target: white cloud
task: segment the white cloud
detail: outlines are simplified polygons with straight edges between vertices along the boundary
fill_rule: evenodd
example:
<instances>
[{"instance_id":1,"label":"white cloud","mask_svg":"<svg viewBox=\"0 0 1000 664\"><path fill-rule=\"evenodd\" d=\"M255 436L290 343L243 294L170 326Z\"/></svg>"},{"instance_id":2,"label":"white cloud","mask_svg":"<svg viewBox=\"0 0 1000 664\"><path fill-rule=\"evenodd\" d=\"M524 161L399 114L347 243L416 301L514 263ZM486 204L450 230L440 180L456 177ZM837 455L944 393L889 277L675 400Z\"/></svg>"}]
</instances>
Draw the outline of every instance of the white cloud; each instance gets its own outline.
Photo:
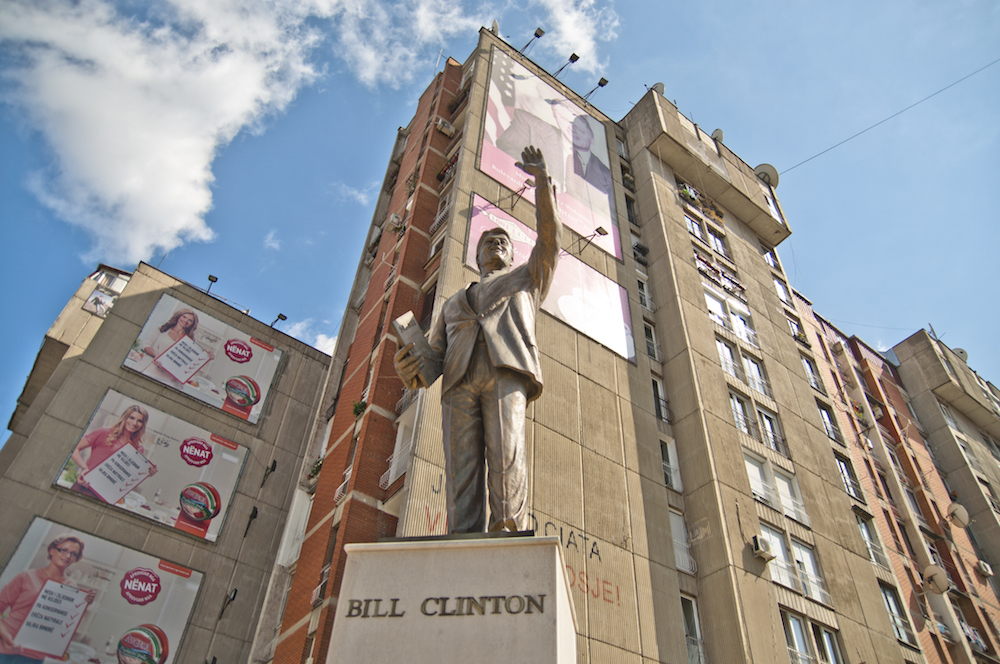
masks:
<instances>
[{"instance_id":1,"label":"white cloud","mask_svg":"<svg viewBox=\"0 0 1000 664\"><path fill-rule=\"evenodd\" d=\"M547 24L543 23L546 33L538 42L538 47L559 58L568 58L572 52L580 56L580 60L572 66L577 69L592 72L601 72L608 64L599 58L598 42L610 41L616 38L620 19L611 5L602 6L595 0L535 0L547 13Z\"/></svg>"},{"instance_id":2,"label":"white cloud","mask_svg":"<svg viewBox=\"0 0 1000 664\"><path fill-rule=\"evenodd\" d=\"M371 202L379 187L379 182L374 182L370 183L364 188L358 188L352 187L342 182L338 182L333 185L339 201L353 201L363 206L367 206Z\"/></svg>"},{"instance_id":3,"label":"white cloud","mask_svg":"<svg viewBox=\"0 0 1000 664\"><path fill-rule=\"evenodd\" d=\"M497 11L480 3L471 11L458 0L270 0L164 0L149 5L108 0L8 0L0 3L0 41L8 55L2 75L7 98L44 137L54 158L50 170L31 175L28 186L56 215L87 232L94 242L85 259L129 264L192 242L209 242L216 236L204 220L212 205L212 165L218 150L243 130L259 131L266 117L284 111L299 90L322 74L310 57L326 38L352 75L369 87L396 86L429 74L438 50L453 36L467 34L490 22ZM580 53L582 68L597 67L596 42L613 35L618 20L612 8L599 8L594 0L535 0L551 17L543 48ZM377 188L354 189L344 185L340 195L367 205ZM123 5L138 13L122 14Z\"/></svg>"},{"instance_id":4,"label":"white cloud","mask_svg":"<svg viewBox=\"0 0 1000 664\"><path fill-rule=\"evenodd\" d=\"M271 249L276 251L280 250L281 246L281 242L276 237L276 231L272 228L267 234L263 240L263 244L266 249Z\"/></svg>"},{"instance_id":5,"label":"white cloud","mask_svg":"<svg viewBox=\"0 0 1000 664\"><path fill-rule=\"evenodd\" d=\"M313 318L308 318L301 321L292 322L282 327L282 330L288 335L310 345L327 354L332 354L337 339L337 335L329 335L316 331L316 324Z\"/></svg>"}]
</instances>

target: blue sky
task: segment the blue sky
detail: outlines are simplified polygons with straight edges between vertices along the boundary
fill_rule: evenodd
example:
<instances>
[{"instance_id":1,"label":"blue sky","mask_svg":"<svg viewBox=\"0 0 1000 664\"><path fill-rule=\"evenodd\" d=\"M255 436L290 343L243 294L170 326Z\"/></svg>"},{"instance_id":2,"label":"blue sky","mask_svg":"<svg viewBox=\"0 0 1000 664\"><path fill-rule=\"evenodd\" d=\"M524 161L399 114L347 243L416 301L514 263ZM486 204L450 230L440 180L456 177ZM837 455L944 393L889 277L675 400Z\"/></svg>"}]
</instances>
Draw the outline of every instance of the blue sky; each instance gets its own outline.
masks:
<instances>
[{"instance_id":1,"label":"blue sky","mask_svg":"<svg viewBox=\"0 0 1000 664\"><path fill-rule=\"evenodd\" d=\"M1000 363L996 351L1000 167L1000 62L823 156L787 172L783 171L1000 58L1000 4L987 0L809 3L797 2L631 3L594 0L530 0L498 2L335 0L212 1L5 0L0 6L0 214L6 237L0 248L4 318L0 334L8 363L0 382L0 419L6 424L47 327L97 261L132 270L140 259L203 288L210 273L220 278L212 290L269 324L281 312L289 318L277 327L320 348L334 340L397 128L411 118L416 99L446 56L463 62L475 46L478 27L499 20L501 35L519 49L539 25L547 32L526 53L553 72L575 51L583 57L560 77L582 95L603 75L610 80L590 101L617 120L656 82L664 82L666 96L705 130L724 129L726 144L750 164L772 163L782 174L778 192L794 234L778 249L792 283L833 323L879 347L890 346L930 323L946 344L968 350L971 365L987 378L1000 383Z\"/></svg>"}]
</instances>

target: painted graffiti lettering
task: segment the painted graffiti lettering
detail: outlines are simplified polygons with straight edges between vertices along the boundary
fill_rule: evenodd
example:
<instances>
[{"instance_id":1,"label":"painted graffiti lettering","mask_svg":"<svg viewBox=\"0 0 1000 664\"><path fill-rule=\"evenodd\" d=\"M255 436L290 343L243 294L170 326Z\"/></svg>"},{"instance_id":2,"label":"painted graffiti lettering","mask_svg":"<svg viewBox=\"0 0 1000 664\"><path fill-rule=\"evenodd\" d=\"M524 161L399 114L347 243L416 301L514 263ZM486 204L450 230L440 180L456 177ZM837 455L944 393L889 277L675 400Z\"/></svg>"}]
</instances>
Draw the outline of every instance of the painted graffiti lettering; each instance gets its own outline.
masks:
<instances>
[{"instance_id":1,"label":"painted graffiti lettering","mask_svg":"<svg viewBox=\"0 0 1000 664\"><path fill-rule=\"evenodd\" d=\"M586 553L589 559L595 558L601 562L601 557L597 540L586 535L585 533L558 525L551 521L546 521L541 528L541 534L548 536L558 536L561 543L567 550L572 548L578 552ZM536 534L539 531L538 522L534 515L530 515Z\"/></svg>"},{"instance_id":2,"label":"painted graffiti lettering","mask_svg":"<svg viewBox=\"0 0 1000 664\"><path fill-rule=\"evenodd\" d=\"M620 589L618 585L606 579L594 578L589 578L585 571L577 571L567 563L566 567L571 588L576 588L582 593L591 595L595 599L602 600L607 603L619 606L621 605Z\"/></svg>"}]
</instances>

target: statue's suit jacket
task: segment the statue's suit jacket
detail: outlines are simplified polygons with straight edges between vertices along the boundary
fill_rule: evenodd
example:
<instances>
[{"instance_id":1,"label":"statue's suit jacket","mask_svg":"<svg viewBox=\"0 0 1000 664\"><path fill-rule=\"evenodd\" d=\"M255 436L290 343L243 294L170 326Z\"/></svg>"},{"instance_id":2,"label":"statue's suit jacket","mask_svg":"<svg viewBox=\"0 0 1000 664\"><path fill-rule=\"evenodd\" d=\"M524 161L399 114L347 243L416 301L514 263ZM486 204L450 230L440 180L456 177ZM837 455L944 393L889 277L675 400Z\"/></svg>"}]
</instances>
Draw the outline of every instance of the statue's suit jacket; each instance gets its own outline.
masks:
<instances>
[{"instance_id":1,"label":"statue's suit jacket","mask_svg":"<svg viewBox=\"0 0 1000 664\"><path fill-rule=\"evenodd\" d=\"M443 369L442 397L463 380L477 339L481 331L493 366L513 370L525 376L528 402L536 399L542 392L542 376L535 332L535 321L540 304L544 299L551 284L557 261L559 228L542 228L528 262L503 274L492 275L477 285L477 295L482 311L476 313L469 301L467 287L449 298L432 326L428 341Z\"/></svg>"}]
</instances>

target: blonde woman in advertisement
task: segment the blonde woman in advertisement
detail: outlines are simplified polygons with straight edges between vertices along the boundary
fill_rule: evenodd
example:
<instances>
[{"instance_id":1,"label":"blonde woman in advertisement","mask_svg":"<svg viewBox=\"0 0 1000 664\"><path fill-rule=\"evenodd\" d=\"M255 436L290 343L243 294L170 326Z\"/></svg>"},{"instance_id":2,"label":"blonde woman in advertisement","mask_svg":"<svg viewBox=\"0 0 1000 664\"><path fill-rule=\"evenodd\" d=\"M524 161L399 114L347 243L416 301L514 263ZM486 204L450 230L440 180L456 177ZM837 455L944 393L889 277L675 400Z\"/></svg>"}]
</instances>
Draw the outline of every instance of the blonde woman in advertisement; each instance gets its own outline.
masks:
<instances>
[{"instance_id":1,"label":"blonde woman in advertisement","mask_svg":"<svg viewBox=\"0 0 1000 664\"><path fill-rule=\"evenodd\" d=\"M50 580L76 588L77 584L65 574L68 567L82 559L85 543L77 536L65 534L55 538L47 547L48 563L45 567L26 570L16 575L0 592L0 615L6 614L6 618L0 619L0 664L41 664L46 659L44 654L18 647L14 643L17 634L30 613L45 583ZM87 604L92 603L97 593L91 589L86 596Z\"/></svg>"},{"instance_id":2,"label":"blonde woman in advertisement","mask_svg":"<svg viewBox=\"0 0 1000 664\"><path fill-rule=\"evenodd\" d=\"M113 426L98 429L84 436L79 442L71 455L71 459L77 466L77 478L72 487L73 491L101 500L100 496L90 489L84 476L92 469L98 466L124 446L131 445L144 456L146 455L142 443L149 417L148 412L140 406L132 405L126 408ZM151 467L150 475L155 474L156 469L155 465ZM89 451L86 459L84 459L84 451Z\"/></svg>"}]
</instances>

